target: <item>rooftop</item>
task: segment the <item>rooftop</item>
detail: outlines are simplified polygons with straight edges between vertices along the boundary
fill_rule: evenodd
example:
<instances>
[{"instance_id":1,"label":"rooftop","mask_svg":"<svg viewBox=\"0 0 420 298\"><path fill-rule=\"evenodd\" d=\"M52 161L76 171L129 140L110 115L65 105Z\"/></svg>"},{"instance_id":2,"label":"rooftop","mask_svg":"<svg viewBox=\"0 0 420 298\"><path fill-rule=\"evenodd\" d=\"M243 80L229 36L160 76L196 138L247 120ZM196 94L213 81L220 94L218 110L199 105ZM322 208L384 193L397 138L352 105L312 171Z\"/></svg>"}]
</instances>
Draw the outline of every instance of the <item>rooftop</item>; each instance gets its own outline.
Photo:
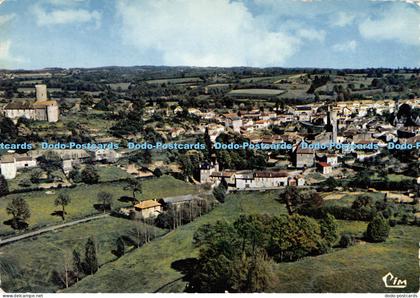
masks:
<instances>
[{"instance_id":1,"label":"rooftop","mask_svg":"<svg viewBox=\"0 0 420 298\"><path fill-rule=\"evenodd\" d=\"M135 209L141 209L139 210L147 209L160 206L162 205L157 201L155 200L144 200L146 201L142 201L135 205L134 204Z\"/></svg>"}]
</instances>

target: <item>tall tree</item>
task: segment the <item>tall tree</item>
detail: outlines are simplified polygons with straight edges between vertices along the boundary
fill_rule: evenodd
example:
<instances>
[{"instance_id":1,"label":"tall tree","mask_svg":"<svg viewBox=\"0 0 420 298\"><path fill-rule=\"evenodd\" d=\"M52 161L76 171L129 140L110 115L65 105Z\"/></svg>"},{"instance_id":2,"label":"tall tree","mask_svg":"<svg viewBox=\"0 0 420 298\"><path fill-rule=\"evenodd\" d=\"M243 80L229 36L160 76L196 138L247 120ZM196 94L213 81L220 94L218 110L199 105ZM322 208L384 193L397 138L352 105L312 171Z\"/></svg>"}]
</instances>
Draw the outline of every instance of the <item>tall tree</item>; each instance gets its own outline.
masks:
<instances>
[{"instance_id":1,"label":"tall tree","mask_svg":"<svg viewBox=\"0 0 420 298\"><path fill-rule=\"evenodd\" d=\"M77 249L73 250L73 270L76 280L76 282L78 282L83 272L83 262L82 262L80 253L76 250Z\"/></svg>"},{"instance_id":2,"label":"tall tree","mask_svg":"<svg viewBox=\"0 0 420 298\"><path fill-rule=\"evenodd\" d=\"M89 275L96 273L99 267L98 264L96 246L94 240L91 238L89 238L86 244L85 249L85 263L84 261L85 267L85 273Z\"/></svg>"},{"instance_id":3,"label":"tall tree","mask_svg":"<svg viewBox=\"0 0 420 298\"><path fill-rule=\"evenodd\" d=\"M321 231L321 235L322 237L327 243L330 247L334 245L338 238L338 227L334 217L330 214L328 212L320 222L319 221Z\"/></svg>"}]
</instances>

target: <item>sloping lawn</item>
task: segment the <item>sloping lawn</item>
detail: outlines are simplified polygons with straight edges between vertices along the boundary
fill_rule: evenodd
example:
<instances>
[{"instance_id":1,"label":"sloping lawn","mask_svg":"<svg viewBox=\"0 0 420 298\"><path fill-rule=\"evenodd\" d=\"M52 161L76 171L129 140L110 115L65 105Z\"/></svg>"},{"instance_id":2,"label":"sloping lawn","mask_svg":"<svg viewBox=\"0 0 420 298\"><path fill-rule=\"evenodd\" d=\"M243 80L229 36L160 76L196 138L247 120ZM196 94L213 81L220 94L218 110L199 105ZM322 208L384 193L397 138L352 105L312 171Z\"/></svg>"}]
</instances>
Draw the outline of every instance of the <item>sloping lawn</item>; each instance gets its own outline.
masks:
<instances>
[{"instance_id":1,"label":"sloping lawn","mask_svg":"<svg viewBox=\"0 0 420 298\"><path fill-rule=\"evenodd\" d=\"M54 200L61 192L66 191L71 198L71 203L66 208L66 222L102 212L93 206L98 203L97 198L97 194L102 191L108 192L113 195L113 208L127 206L127 202L121 202L118 200L121 196L128 195L132 195L132 192L126 188L126 183L120 183L107 183L92 185L78 185L77 187L68 189L54 190L52 194L47 194L47 191L39 191L27 193L9 195L0 199L0 236L16 232L11 227L3 222L11 218L6 212L7 204L15 197L20 196L26 199L31 211L31 216L27 222L29 225L29 229L55 224L62 223L62 218L51 214L54 212L60 210L60 206L54 206ZM142 185L143 193L136 196L140 199L148 199L176 195L187 194L197 192L198 188L195 186L176 179L171 176L163 176L158 179L143 180Z\"/></svg>"},{"instance_id":2,"label":"sloping lawn","mask_svg":"<svg viewBox=\"0 0 420 298\"><path fill-rule=\"evenodd\" d=\"M418 290L418 258L417 243L420 236L420 231L418 227L398 226L392 229L391 236L385 243L373 244L363 242L347 249L337 249L328 254L316 257L309 257L293 263L284 263L276 264L274 269L278 278L276 285L271 291L275 292L384 292L393 292L384 288L381 278L390 270L396 275L407 279L409 286L403 291L410 292ZM69 289L68 292L182 292L185 286L181 273L171 268L173 261L196 256L198 252L192 247L192 239L194 231L201 225L223 219L233 221L240 213L281 214L286 212L285 208L274 200L278 195L274 192L265 193L246 193L230 195L225 203L217 207L210 213L187 225L181 227L167 235L162 239L156 240L143 247L132 252L116 261L103 266L95 275L88 277ZM366 229L366 222L339 221L339 232L351 232L361 236Z\"/></svg>"},{"instance_id":3,"label":"sloping lawn","mask_svg":"<svg viewBox=\"0 0 420 298\"><path fill-rule=\"evenodd\" d=\"M5 262L17 272L16 276L9 276L0 270L2 274L2 286L6 291L17 292L54 292L59 289L58 285L51 280L52 270L64 271L64 259L67 258L67 262L71 264L72 253L73 249L78 249L83 259L84 253L84 248L88 238L91 237L96 241L98 262L101 265L116 259L116 255L112 254L112 250L116 249L116 241L118 237L125 235L130 235L130 231L134 228L134 222L126 219L111 217L107 217L42 235L0 247L0 263ZM164 230L153 227L157 236L164 234ZM127 250L132 247L126 247Z\"/></svg>"}]
</instances>

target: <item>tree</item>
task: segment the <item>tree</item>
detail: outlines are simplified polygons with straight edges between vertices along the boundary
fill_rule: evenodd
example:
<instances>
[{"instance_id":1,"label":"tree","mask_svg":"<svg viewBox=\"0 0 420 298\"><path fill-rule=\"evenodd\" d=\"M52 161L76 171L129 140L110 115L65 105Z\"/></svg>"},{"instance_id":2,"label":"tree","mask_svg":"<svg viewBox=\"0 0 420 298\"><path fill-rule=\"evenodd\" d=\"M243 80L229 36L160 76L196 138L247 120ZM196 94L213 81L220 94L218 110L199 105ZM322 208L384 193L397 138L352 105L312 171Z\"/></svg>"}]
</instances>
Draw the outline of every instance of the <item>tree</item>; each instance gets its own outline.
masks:
<instances>
[{"instance_id":1,"label":"tree","mask_svg":"<svg viewBox=\"0 0 420 298\"><path fill-rule=\"evenodd\" d=\"M155 220L155 225L160 228L167 229L175 229L176 227L176 211L171 208L165 212L163 212L158 215Z\"/></svg>"},{"instance_id":2,"label":"tree","mask_svg":"<svg viewBox=\"0 0 420 298\"><path fill-rule=\"evenodd\" d=\"M87 184L94 184L98 182L99 180L99 176L96 170L93 166L89 165L87 165L82 171L81 173L82 179L83 182Z\"/></svg>"},{"instance_id":3,"label":"tree","mask_svg":"<svg viewBox=\"0 0 420 298\"><path fill-rule=\"evenodd\" d=\"M371 180L368 173L365 171L359 171L355 176L351 182L351 185L355 187L362 188L367 188L370 186L371 182Z\"/></svg>"},{"instance_id":4,"label":"tree","mask_svg":"<svg viewBox=\"0 0 420 298\"><path fill-rule=\"evenodd\" d=\"M272 263L269 259L266 253L266 239L269 238L270 224L270 218L268 221L264 216L252 215L250 216L241 216L232 224L222 221L218 221L213 224L206 224L202 226L194 233L193 240L194 246L199 248L199 257L187 276L188 282L187 291L211 293L228 291L231 292L262 292L270 288L274 280L274 276L272 272Z\"/></svg>"},{"instance_id":5,"label":"tree","mask_svg":"<svg viewBox=\"0 0 420 298\"><path fill-rule=\"evenodd\" d=\"M226 189L222 183L221 183L216 187L214 188L213 193L214 197L221 203L224 203L226 194Z\"/></svg>"},{"instance_id":6,"label":"tree","mask_svg":"<svg viewBox=\"0 0 420 298\"><path fill-rule=\"evenodd\" d=\"M286 186L285 190L281 193L279 195L279 201L286 204L286 207L288 211L289 215L291 215L296 211L295 207L303 201L303 196L296 186Z\"/></svg>"},{"instance_id":7,"label":"tree","mask_svg":"<svg viewBox=\"0 0 420 298\"><path fill-rule=\"evenodd\" d=\"M2 140L3 142L7 141L11 142L15 140L18 136L18 129L17 127L12 120L6 117L0 117L0 135L2 136Z\"/></svg>"},{"instance_id":8,"label":"tree","mask_svg":"<svg viewBox=\"0 0 420 298\"><path fill-rule=\"evenodd\" d=\"M56 153L53 151L47 151L46 153L41 156L37 157L37 162L42 170L46 171L49 179L51 178L52 171L53 172L61 169L62 165L62 160L60 156Z\"/></svg>"},{"instance_id":9,"label":"tree","mask_svg":"<svg viewBox=\"0 0 420 298\"><path fill-rule=\"evenodd\" d=\"M71 202L71 198L70 197L67 193L63 192L58 195L54 202L55 206L61 206L62 208L62 219L65 220L65 214L66 214L65 210L65 206L66 206Z\"/></svg>"},{"instance_id":10,"label":"tree","mask_svg":"<svg viewBox=\"0 0 420 298\"><path fill-rule=\"evenodd\" d=\"M97 196L98 201L100 202L104 213L107 207L110 209L111 209L113 196L111 193L102 191L98 193Z\"/></svg>"},{"instance_id":11,"label":"tree","mask_svg":"<svg viewBox=\"0 0 420 298\"><path fill-rule=\"evenodd\" d=\"M7 195L9 192L8 183L4 176L2 175L0 175L0 197L3 196Z\"/></svg>"},{"instance_id":12,"label":"tree","mask_svg":"<svg viewBox=\"0 0 420 298\"><path fill-rule=\"evenodd\" d=\"M348 233L343 233L345 234L342 234L339 242L339 246L343 248L347 248L355 244L355 238L352 234Z\"/></svg>"},{"instance_id":13,"label":"tree","mask_svg":"<svg viewBox=\"0 0 420 298\"><path fill-rule=\"evenodd\" d=\"M84 264L85 269L85 273L89 275L96 273L98 269L98 264L96 248L94 240L91 238L89 238L86 244L85 249L85 260Z\"/></svg>"},{"instance_id":14,"label":"tree","mask_svg":"<svg viewBox=\"0 0 420 298\"><path fill-rule=\"evenodd\" d=\"M37 168L33 169L31 173L31 177L30 179L32 183L38 183L43 173L43 172L40 168Z\"/></svg>"},{"instance_id":15,"label":"tree","mask_svg":"<svg viewBox=\"0 0 420 298\"><path fill-rule=\"evenodd\" d=\"M163 175L162 170L161 172L160 168L155 168L155 170L153 172L154 175L159 178L160 177Z\"/></svg>"},{"instance_id":16,"label":"tree","mask_svg":"<svg viewBox=\"0 0 420 298\"><path fill-rule=\"evenodd\" d=\"M94 103L93 96L91 94L87 93L83 93L81 97L81 107L85 108L84 109L92 107Z\"/></svg>"},{"instance_id":17,"label":"tree","mask_svg":"<svg viewBox=\"0 0 420 298\"><path fill-rule=\"evenodd\" d=\"M360 195L362 196L359 196L353 201L352 206L353 209L359 209L363 207L372 207L373 205L373 200L370 196L364 195Z\"/></svg>"},{"instance_id":18,"label":"tree","mask_svg":"<svg viewBox=\"0 0 420 298\"><path fill-rule=\"evenodd\" d=\"M328 212L320 222L319 221L321 231L321 235L330 247L335 244L338 238L338 227L334 217L330 214Z\"/></svg>"},{"instance_id":19,"label":"tree","mask_svg":"<svg viewBox=\"0 0 420 298\"><path fill-rule=\"evenodd\" d=\"M337 180L333 177L329 177L329 179L328 177L324 183L328 188L331 191L339 185Z\"/></svg>"},{"instance_id":20,"label":"tree","mask_svg":"<svg viewBox=\"0 0 420 298\"><path fill-rule=\"evenodd\" d=\"M71 285L74 278L74 272L72 271L71 262L72 260L71 253L67 251L66 250L63 254L62 259L63 264L62 265L62 271L60 270L54 270L52 273L52 278L57 284L61 284L63 287L67 288Z\"/></svg>"},{"instance_id":21,"label":"tree","mask_svg":"<svg viewBox=\"0 0 420 298\"><path fill-rule=\"evenodd\" d=\"M390 230L390 226L388 222L383 216L379 215L376 215L368 225L367 228L366 235L367 239L373 242L382 242L386 240L388 238Z\"/></svg>"},{"instance_id":22,"label":"tree","mask_svg":"<svg viewBox=\"0 0 420 298\"><path fill-rule=\"evenodd\" d=\"M133 242L136 248L142 247L140 246L143 245L144 241L144 236L143 225L142 225L140 220L135 220L134 223L134 225L130 232L132 242Z\"/></svg>"},{"instance_id":23,"label":"tree","mask_svg":"<svg viewBox=\"0 0 420 298\"><path fill-rule=\"evenodd\" d=\"M73 250L73 270L76 280L77 283L81 277L82 273L84 272L83 267L83 263L81 259L80 253L76 250L77 249Z\"/></svg>"},{"instance_id":24,"label":"tree","mask_svg":"<svg viewBox=\"0 0 420 298\"><path fill-rule=\"evenodd\" d=\"M275 278L272 268L272 261L269 260L265 252L261 250L259 250L255 257L250 257L243 254L239 257L236 258L232 265L232 276L230 281L231 285L230 286L233 292L242 293L256 293L263 292L270 288L274 284Z\"/></svg>"},{"instance_id":25,"label":"tree","mask_svg":"<svg viewBox=\"0 0 420 298\"><path fill-rule=\"evenodd\" d=\"M314 219L307 217L294 214L290 216L281 216L272 218L271 237L269 247L269 254L277 261L292 261L297 260L305 256L318 253L322 237L319 224Z\"/></svg>"},{"instance_id":26,"label":"tree","mask_svg":"<svg viewBox=\"0 0 420 298\"><path fill-rule=\"evenodd\" d=\"M182 155L180 159L181 167L183 171L183 174L185 178L185 180L188 180L188 176L192 176L194 168L194 167L189 156L185 155Z\"/></svg>"},{"instance_id":27,"label":"tree","mask_svg":"<svg viewBox=\"0 0 420 298\"><path fill-rule=\"evenodd\" d=\"M124 255L125 253L125 244L123 239L121 238L123 237L118 237L116 241L116 246L115 255L118 257L120 257Z\"/></svg>"},{"instance_id":28,"label":"tree","mask_svg":"<svg viewBox=\"0 0 420 298\"><path fill-rule=\"evenodd\" d=\"M128 182L128 188L131 189L133 197L134 198L136 198L136 193L142 193L142 186L140 180L133 178L129 178L127 182ZM133 204L135 203L134 201Z\"/></svg>"},{"instance_id":29,"label":"tree","mask_svg":"<svg viewBox=\"0 0 420 298\"><path fill-rule=\"evenodd\" d=\"M7 214L12 215L12 225L14 228L18 227L19 223L25 222L30 216L31 215L29 207L25 199L24 199L20 197L16 197L8 204L6 210Z\"/></svg>"},{"instance_id":30,"label":"tree","mask_svg":"<svg viewBox=\"0 0 420 298\"><path fill-rule=\"evenodd\" d=\"M82 177L81 172L77 169L72 169L69 173L69 177L71 178L73 182L77 183L82 181Z\"/></svg>"}]
</instances>

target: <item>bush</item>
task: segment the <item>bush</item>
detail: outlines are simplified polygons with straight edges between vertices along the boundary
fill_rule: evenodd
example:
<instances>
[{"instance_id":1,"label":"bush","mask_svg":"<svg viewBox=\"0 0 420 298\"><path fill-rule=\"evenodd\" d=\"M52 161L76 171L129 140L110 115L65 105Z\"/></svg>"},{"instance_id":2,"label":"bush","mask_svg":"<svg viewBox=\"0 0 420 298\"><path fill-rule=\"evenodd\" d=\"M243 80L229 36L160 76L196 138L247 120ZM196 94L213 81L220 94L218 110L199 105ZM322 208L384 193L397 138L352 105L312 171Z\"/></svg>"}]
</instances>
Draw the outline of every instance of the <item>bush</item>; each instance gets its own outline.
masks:
<instances>
[{"instance_id":1,"label":"bush","mask_svg":"<svg viewBox=\"0 0 420 298\"><path fill-rule=\"evenodd\" d=\"M347 248L355 244L355 239L354 235L353 235L349 233L345 233L341 235L339 242L339 246L343 248Z\"/></svg>"},{"instance_id":2,"label":"bush","mask_svg":"<svg viewBox=\"0 0 420 298\"><path fill-rule=\"evenodd\" d=\"M226 188L222 185L224 184L218 184L220 185L215 188L214 187L213 193L214 197L221 203L224 203L225 199L226 192Z\"/></svg>"},{"instance_id":3,"label":"bush","mask_svg":"<svg viewBox=\"0 0 420 298\"><path fill-rule=\"evenodd\" d=\"M372 221L369 223L367 228L366 235L367 239L373 242L382 242L386 240L388 238L390 230L390 226L388 222L383 216L379 215L375 217L374 217Z\"/></svg>"},{"instance_id":4,"label":"bush","mask_svg":"<svg viewBox=\"0 0 420 298\"><path fill-rule=\"evenodd\" d=\"M98 183L99 179L99 176L96 170L93 166L89 165L82 171L81 175L82 181L87 184L93 184Z\"/></svg>"},{"instance_id":5,"label":"bush","mask_svg":"<svg viewBox=\"0 0 420 298\"><path fill-rule=\"evenodd\" d=\"M154 175L159 178L160 177L161 177L163 173L162 172L160 169L161 168L156 168L153 172Z\"/></svg>"},{"instance_id":6,"label":"bush","mask_svg":"<svg viewBox=\"0 0 420 298\"><path fill-rule=\"evenodd\" d=\"M321 235L322 237L326 242L329 247L333 246L337 240L338 237L337 232L337 224L334 217L330 214L327 213L323 219L319 222L321 231Z\"/></svg>"},{"instance_id":7,"label":"bush","mask_svg":"<svg viewBox=\"0 0 420 298\"><path fill-rule=\"evenodd\" d=\"M9 192L8 183L6 179L5 179L3 175L0 175L0 196L3 196L8 194Z\"/></svg>"},{"instance_id":8,"label":"bush","mask_svg":"<svg viewBox=\"0 0 420 298\"><path fill-rule=\"evenodd\" d=\"M72 169L69 173L69 177L71 178L74 183L78 183L82 181L82 176L79 170L75 169Z\"/></svg>"},{"instance_id":9,"label":"bush","mask_svg":"<svg viewBox=\"0 0 420 298\"><path fill-rule=\"evenodd\" d=\"M389 223L390 227L395 227L397 224L397 220L393 218L394 219L389 219Z\"/></svg>"}]
</instances>

